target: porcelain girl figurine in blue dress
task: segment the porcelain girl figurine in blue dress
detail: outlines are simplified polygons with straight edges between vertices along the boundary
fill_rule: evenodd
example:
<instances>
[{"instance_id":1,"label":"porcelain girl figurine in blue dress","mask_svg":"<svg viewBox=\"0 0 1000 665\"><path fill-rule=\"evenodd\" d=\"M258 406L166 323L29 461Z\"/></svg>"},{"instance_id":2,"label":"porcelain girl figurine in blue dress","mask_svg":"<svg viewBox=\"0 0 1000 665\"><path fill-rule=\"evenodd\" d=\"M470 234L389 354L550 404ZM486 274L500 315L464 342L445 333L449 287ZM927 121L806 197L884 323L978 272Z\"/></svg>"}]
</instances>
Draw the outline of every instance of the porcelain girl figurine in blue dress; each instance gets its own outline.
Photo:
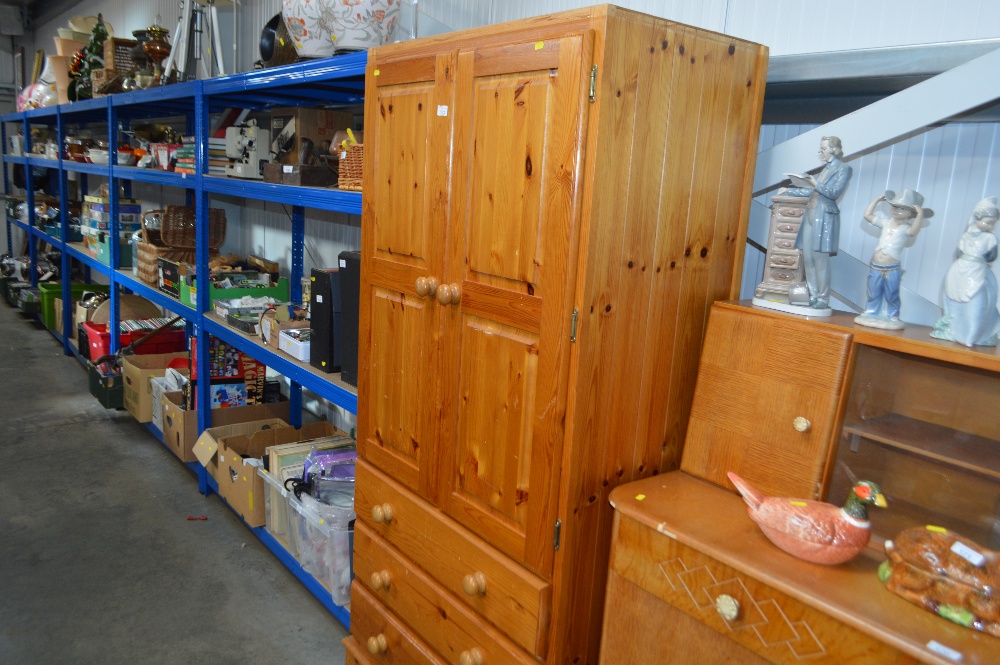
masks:
<instances>
[{"instance_id":1,"label":"porcelain girl figurine in blue dress","mask_svg":"<svg viewBox=\"0 0 1000 665\"><path fill-rule=\"evenodd\" d=\"M906 189L898 196L891 190L871 201L864 214L865 220L881 230L870 264L867 288L867 303L864 313L854 319L857 324L883 329L901 329L905 326L900 320L901 257L903 250L922 227L925 215L930 213L922 208L923 196L912 190ZM875 215L875 208L882 201L889 203L891 216L887 218Z\"/></svg>"},{"instance_id":2,"label":"porcelain girl figurine in blue dress","mask_svg":"<svg viewBox=\"0 0 1000 665\"><path fill-rule=\"evenodd\" d=\"M996 346L1000 325L1000 313L997 309L998 285L990 264L998 257L998 241L993 231L1000 213L995 196L978 202L967 227L958 244L958 256L947 272L944 283L943 314L931 333L931 337L958 342L966 346Z\"/></svg>"},{"instance_id":3,"label":"porcelain girl figurine in blue dress","mask_svg":"<svg viewBox=\"0 0 1000 665\"><path fill-rule=\"evenodd\" d=\"M837 201L846 188L852 175L852 168L842 161L843 151L841 140L834 135L821 138L819 157L826 164L816 176L807 175L800 178L810 186L787 189L785 193L791 196L810 196L794 246L801 249L806 281L810 294L810 308L824 311L816 315L829 315L830 279L830 256L837 254L839 241L840 213Z\"/></svg>"}]
</instances>

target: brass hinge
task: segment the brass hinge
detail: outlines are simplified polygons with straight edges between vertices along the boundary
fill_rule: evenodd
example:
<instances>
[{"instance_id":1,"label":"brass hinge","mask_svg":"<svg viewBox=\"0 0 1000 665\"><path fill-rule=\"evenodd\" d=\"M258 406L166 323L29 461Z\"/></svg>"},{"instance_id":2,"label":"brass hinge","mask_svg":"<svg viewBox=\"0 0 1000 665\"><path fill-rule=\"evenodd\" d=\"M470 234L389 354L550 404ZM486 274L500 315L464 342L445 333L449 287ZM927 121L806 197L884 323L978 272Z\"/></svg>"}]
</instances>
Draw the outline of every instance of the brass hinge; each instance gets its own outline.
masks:
<instances>
[{"instance_id":1,"label":"brass hinge","mask_svg":"<svg viewBox=\"0 0 1000 665\"><path fill-rule=\"evenodd\" d=\"M561 520L557 519L555 523L554 544L554 550L558 551L560 546L561 524Z\"/></svg>"},{"instance_id":2,"label":"brass hinge","mask_svg":"<svg viewBox=\"0 0 1000 665\"><path fill-rule=\"evenodd\" d=\"M596 100L596 94L598 66L594 65L592 68L590 76L589 99L590 103L594 103Z\"/></svg>"},{"instance_id":3,"label":"brass hinge","mask_svg":"<svg viewBox=\"0 0 1000 665\"><path fill-rule=\"evenodd\" d=\"M578 308L574 308L572 312L571 319L571 323L570 340L572 343L576 343L577 333L577 329L579 316L579 312Z\"/></svg>"}]
</instances>

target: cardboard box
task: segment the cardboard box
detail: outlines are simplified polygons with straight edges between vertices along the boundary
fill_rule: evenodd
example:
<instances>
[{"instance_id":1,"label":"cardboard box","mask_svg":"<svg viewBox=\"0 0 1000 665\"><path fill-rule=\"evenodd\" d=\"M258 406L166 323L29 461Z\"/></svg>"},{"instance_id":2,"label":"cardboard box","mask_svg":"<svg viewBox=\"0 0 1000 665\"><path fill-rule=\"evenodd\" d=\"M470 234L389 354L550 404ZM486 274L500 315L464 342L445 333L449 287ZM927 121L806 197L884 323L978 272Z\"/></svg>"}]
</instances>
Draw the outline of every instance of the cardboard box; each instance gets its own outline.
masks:
<instances>
[{"instance_id":1,"label":"cardboard box","mask_svg":"<svg viewBox=\"0 0 1000 665\"><path fill-rule=\"evenodd\" d=\"M163 377L170 362L176 359L182 359L186 365L187 359L187 353L165 353L157 354L126 356L122 363L122 371L125 386L124 395L124 407L141 423L151 422L153 408L151 378L156 377Z\"/></svg>"},{"instance_id":2,"label":"cardboard box","mask_svg":"<svg viewBox=\"0 0 1000 665\"><path fill-rule=\"evenodd\" d=\"M265 344L275 349L279 349L279 335L281 330L288 330L310 328L310 322L306 320L296 320L279 323L275 320L274 311L264 312L261 318L260 325L260 334L261 338Z\"/></svg>"},{"instance_id":3,"label":"cardboard box","mask_svg":"<svg viewBox=\"0 0 1000 665\"><path fill-rule=\"evenodd\" d=\"M173 170L171 163L171 159L176 159L175 154L177 150L183 147L181 144L155 143L150 143L150 151L156 158L158 166L162 170Z\"/></svg>"},{"instance_id":4,"label":"cardboard box","mask_svg":"<svg viewBox=\"0 0 1000 665\"><path fill-rule=\"evenodd\" d=\"M198 437L193 449L193 453L197 461L210 472L213 478L218 479L219 475L217 455L219 442L221 438L243 435L248 436L267 428L284 427L291 427L287 421L289 410L289 402L280 402L282 409L274 411L274 415L250 421L233 422L207 428Z\"/></svg>"},{"instance_id":5,"label":"cardboard box","mask_svg":"<svg viewBox=\"0 0 1000 665\"><path fill-rule=\"evenodd\" d=\"M289 165L304 164L316 164L319 160L319 156L329 154L329 148L336 132L354 128L354 116L353 111L304 108L275 108L271 112L270 134L273 146L277 148L277 158L271 161Z\"/></svg>"},{"instance_id":6,"label":"cardboard box","mask_svg":"<svg viewBox=\"0 0 1000 665\"><path fill-rule=\"evenodd\" d=\"M265 501L265 481L257 474L257 468L262 466L262 459L268 447L342 433L327 421L303 425L302 429L286 428L274 428L262 430L250 435L241 435L222 437L218 439L217 457L219 494L250 527L266 526Z\"/></svg>"},{"instance_id":7,"label":"cardboard box","mask_svg":"<svg viewBox=\"0 0 1000 665\"><path fill-rule=\"evenodd\" d=\"M207 447L207 443L201 446L196 445L209 433L221 427L261 421L276 421L288 427L287 420L289 416L289 402L265 404L226 409L210 410L212 427L205 430L199 438L198 427L198 412L183 409L184 397L182 391L164 392L162 402L163 424L163 441L179 459L185 462L200 461L214 478L218 473L214 447L208 463L202 462L200 457L195 452L199 447L203 449Z\"/></svg>"},{"instance_id":8,"label":"cardboard box","mask_svg":"<svg viewBox=\"0 0 1000 665\"><path fill-rule=\"evenodd\" d=\"M162 292L172 296L176 298L180 298L181 288L181 284L185 275L189 273L190 267L187 263L172 261L168 259L158 258L158 289Z\"/></svg>"}]
</instances>

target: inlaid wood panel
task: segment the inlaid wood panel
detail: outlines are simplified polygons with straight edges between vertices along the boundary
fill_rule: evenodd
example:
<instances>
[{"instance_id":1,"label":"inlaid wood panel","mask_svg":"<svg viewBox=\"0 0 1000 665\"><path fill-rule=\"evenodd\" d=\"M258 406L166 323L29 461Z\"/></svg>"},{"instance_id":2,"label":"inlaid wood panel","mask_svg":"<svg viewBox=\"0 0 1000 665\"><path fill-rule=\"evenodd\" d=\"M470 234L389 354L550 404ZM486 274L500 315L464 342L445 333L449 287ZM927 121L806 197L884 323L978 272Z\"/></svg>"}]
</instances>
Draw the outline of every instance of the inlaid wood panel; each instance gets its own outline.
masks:
<instances>
[{"instance_id":1,"label":"inlaid wood panel","mask_svg":"<svg viewBox=\"0 0 1000 665\"><path fill-rule=\"evenodd\" d=\"M616 573L724 635L729 639L767 658L770 662L783 664L804 663L854 663L876 665L904 661L896 650L829 617L664 535L628 518L620 518L610 566ZM725 620L716 608L716 601L722 594L737 600L739 611L735 618Z\"/></svg>"}]
</instances>

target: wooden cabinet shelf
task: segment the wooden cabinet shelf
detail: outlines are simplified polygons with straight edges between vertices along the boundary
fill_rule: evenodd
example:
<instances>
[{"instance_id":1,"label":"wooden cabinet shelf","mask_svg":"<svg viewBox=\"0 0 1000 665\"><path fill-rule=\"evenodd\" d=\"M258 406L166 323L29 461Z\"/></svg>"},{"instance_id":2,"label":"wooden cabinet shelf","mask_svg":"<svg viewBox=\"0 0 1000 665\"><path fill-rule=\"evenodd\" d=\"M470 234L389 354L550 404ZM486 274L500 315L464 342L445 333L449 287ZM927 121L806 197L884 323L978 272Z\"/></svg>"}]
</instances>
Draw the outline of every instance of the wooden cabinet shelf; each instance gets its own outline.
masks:
<instances>
[{"instance_id":1,"label":"wooden cabinet shelf","mask_svg":"<svg viewBox=\"0 0 1000 665\"><path fill-rule=\"evenodd\" d=\"M845 435L851 435L850 449L855 452L861 438L903 450L913 454L1000 479L1000 442L991 439L893 413L858 423L845 424L843 430Z\"/></svg>"}]
</instances>

